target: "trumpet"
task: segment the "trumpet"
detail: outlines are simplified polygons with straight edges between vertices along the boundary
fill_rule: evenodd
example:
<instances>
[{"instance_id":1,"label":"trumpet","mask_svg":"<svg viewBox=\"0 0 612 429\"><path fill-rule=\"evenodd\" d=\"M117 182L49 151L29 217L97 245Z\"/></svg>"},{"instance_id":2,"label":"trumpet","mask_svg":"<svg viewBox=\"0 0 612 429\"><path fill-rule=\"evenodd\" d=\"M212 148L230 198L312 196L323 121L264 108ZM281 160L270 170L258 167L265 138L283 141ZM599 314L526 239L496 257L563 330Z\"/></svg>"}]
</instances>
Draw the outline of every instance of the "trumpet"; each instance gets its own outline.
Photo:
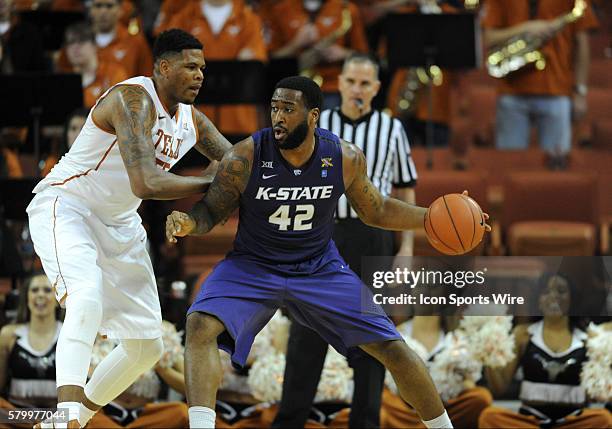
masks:
<instances>
[{"instance_id":1,"label":"trumpet","mask_svg":"<svg viewBox=\"0 0 612 429\"><path fill-rule=\"evenodd\" d=\"M336 41L345 35L352 28L352 19L349 7L343 7L340 25L331 33L321 39L313 46L301 54L298 59L299 67L301 71L301 75L311 78L321 87L323 83L323 77L315 72L314 67L320 62L321 56L320 52L336 43Z\"/></svg>"},{"instance_id":2,"label":"trumpet","mask_svg":"<svg viewBox=\"0 0 612 429\"><path fill-rule=\"evenodd\" d=\"M548 38L542 37L535 37L528 34L521 34L510 39L502 45L494 48L487 58L487 67L489 75L496 78L502 78L527 66L533 64L537 70L544 70L546 66L546 59L540 49L548 40ZM587 6L585 0L575 0L574 6L571 12L560 16L555 19L556 25L555 33L561 30L567 25L576 21L583 16Z\"/></svg>"}]
</instances>

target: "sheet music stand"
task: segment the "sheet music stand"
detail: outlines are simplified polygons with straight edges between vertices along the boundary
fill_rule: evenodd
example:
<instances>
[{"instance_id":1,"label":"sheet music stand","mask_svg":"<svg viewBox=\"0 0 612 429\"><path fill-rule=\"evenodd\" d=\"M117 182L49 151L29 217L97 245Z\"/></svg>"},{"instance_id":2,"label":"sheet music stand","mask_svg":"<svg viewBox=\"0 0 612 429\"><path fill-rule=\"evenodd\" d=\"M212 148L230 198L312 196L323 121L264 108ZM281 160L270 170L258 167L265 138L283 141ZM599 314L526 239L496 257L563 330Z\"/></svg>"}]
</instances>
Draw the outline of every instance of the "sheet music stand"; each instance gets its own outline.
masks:
<instances>
[{"instance_id":1,"label":"sheet music stand","mask_svg":"<svg viewBox=\"0 0 612 429\"><path fill-rule=\"evenodd\" d=\"M25 73L13 75L0 75L0 100L11 100L6 103L0 103L0 126L27 126L32 125L33 132L34 152L35 159L39 161L40 149L40 126L45 125L60 125L64 124L68 115L76 109L83 106L83 92L80 74Z\"/></svg>"},{"instance_id":2,"label":"sheet music stand","mask_svg":"<svg viewBox=\"0 0 612 429\"><path fill-rule=\"evenodd\" d=\"M204 82L195 101L196 105L202 104L207 105L250 104L259 104L265 99L265 64L259 61L244 61L232 60L230 61L206 61L206 68L204 72Z\"/></svg>"},{"instance_id":3,"label":"sheet music stand","mask_svg":"<svg viewBox=\"0 0 612 429\"><path fill-rule=\"evenodd\" d=\"M478 68L482 63L482 56L480 28L477 15L472 13L459 13L457 14L392 14L387 19L387 47L389 66L392 72L399 67L424 67L428 70L433 64L449 70ZM426 131L427 163L428 170L433 167L433 124L431 119L433 107L432 94L432 84L431 78L428 87L428 94L429 112Z\"/></svg>"},{"instance_id":4,"label":"sheet music stand","mask_svg":"<svg viewBox=\"0 0 612 429\"><path fill-rule=\"evenodd\" d=\"M274 58L269 61L266 72L266 80L267 84L266 95L264 102L267 106L270 101L276 85L282 78L299 75L298 59L294 57L287 57L285 58Z\"/></svg>"},{"instance_id":5,"label":"sheet music stand","mask_svg":"<svg viewBox=\"0 0 612 429\"><path fill-rule=\"evenodd\" d=\"M76 22L85 20L85 14L78 12L65 12L45 10L37 10L35 11L24 11L19 13L22 20L36 26L39 30L42 37L44 49L50 51L58 50L63 46L65 29L70 25Z\"/></svg>"}]
</instances>

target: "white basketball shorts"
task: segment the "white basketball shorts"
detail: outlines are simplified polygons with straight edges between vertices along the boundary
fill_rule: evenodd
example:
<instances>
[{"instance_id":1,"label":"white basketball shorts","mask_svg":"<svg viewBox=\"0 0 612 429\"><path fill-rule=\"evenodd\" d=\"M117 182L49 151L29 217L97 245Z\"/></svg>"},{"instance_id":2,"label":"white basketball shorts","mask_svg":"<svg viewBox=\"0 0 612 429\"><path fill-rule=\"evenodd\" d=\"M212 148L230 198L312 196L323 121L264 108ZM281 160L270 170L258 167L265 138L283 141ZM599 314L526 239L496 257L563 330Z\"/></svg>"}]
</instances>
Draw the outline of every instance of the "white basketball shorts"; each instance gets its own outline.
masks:
<instances>
[{"instance_id":1,"label":"white basketball shorts","mask_svg":"<svg viewBox=\"0 0 612 429\"><path fill-rule=\"evenodd\" d=\"M30 231L35 250L41 260L45 272L54 287L57 301L63 306L66 296L82 288L101 291L103 299L103 317L99 333L115 339L150 339L160 337L162 320L159 299L152 265L146 247L146 233L138 216L126 226L109 226L104 224L97 215L79 202L77 197L46 190L35 196L27 209Z\"/></svg>"}]
</instances>

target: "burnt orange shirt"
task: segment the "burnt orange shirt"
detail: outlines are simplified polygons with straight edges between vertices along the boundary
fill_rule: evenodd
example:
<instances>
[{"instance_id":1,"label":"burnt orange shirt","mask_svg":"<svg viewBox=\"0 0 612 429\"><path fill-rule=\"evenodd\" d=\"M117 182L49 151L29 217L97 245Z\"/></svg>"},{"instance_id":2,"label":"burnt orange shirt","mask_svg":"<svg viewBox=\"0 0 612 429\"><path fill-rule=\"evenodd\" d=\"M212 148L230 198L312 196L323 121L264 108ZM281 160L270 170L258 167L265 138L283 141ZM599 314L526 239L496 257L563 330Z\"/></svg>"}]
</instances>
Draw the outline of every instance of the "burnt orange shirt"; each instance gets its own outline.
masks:
<instances>
[{"instance_id":1,"label":"burnt orange shirt","mask_svg":"<svg viewBox=\"0 0 612 429\"><path fill-rule=\"evenodd\" d=\"M544 95L571 95L573 91L574 79L574 73L575 35L579 32L592 29L598 26L589 0L587 0L588 7L583 16L577 21L568 25L544 45L541 50L546 58L546 68L540 71L530 66L511 74L505 78L500 79L499 92L506 94ZM529 20L529 0L487 0L484 10L483 27L488 28L508 28ZM540 0L538 11L535 19L553 19L570 12L574 5L574 0Z\"/></svg>"},{"instance_id":2,"label":"burnt orange shirt","mask_svg":"<svg viewBox=\"0 0 612 429\"><path fill-rule=\"evenodd\" d=\"M230 60L237 59L239 52L246 48L251 50L254 60L266 61L267 57L260 18L241 0L234 0L232 13L218 34L213 33L205 16L203 15L200 2L191 2L170 21L167 28L179 28L189 32L200 40L204 47L204 56L206 60ZM213 107L204 105L199 107L215 124L223 133L232 134L250 134L259 128L259 124L256 107L252 105L237 105Z\"/></svg>"},{"instance_id":3,"label":"burnt orange shirt","mask_svg":"<svg viewBox=\"0 0 612 429\"><path fill-rule=\"evenodd\" d=\"M152 52L146 40L142 34L131 35L125 27L118 25L116 35L112 42L104 48L98 47L97 51L99 60L103 62L119 63L130 77L142 75L151 77L153 68ZM58 60L57 69L64 72L72 72L72 67L69 62L64 48L62 48Z\"/></svg>"},{"instance_id":4,"label":"burnt orange shirt","mask_svg":"<svg viewBox=\"0 0 612 429\"><path fill-rule=\"evenodd\" d=\"M50 10L54 11L69 12L84 12L84 6L82 0L52 0L50 6ZM15 0L14 5L17 11L35 10L39 8L39 1L35 0ZM46 7L47 2L43 2L43 7L47 8Z\"/></svg>"},{"instance_id":5,"label":"burnt orange shirt","mask_svg":"<svg viewBox=\"0 0 612 429\"><path fill-rule=\"evenodd\" d=\"M271 24L271 39L268 51L273 52L289 43L296 35L300 28L310 22L309 13L304 9L302 0L283 0L272 9L274 18ZM326 0L318 12L314 21L319 33L320 39L334 32L341 24L344 5L342 0ZM348 6L351 14L352 24L348 32L333 43L359 52L368 52L368 45L361 17L357 6L349 2ZM314 69L323 78L322 91L327 92L338 92L338 76L341 71L341 62L330 64L321 64Z\"/></svg>"},{"instance_id":6,"label":"burnt orange shirt","mask_svg":"<svg viewBox=\"0 0 612 429\"><path fill-rule=\"evenodd\" d=\"M162 31L169 28L168 25L175 15L179 13L186 8L188 4L193 3L199 3L199 0L164 0L162 4L154 25L154 29L153 34L156 36Z\"/></svg>"},{"instance_id":7,"label":"burnt orange shirt","mask_svg":"<svg viewBox=\"0 0 612 429\"><path fill-rule=\"evenodd\" d=\"M84 107L88 108L92 108L99 97L109 88L115 84L129 78L126 71L122 67L120 64L109 62L99 62L95 80L89 85L83 89Z\"/></svg>"}]
</instances>

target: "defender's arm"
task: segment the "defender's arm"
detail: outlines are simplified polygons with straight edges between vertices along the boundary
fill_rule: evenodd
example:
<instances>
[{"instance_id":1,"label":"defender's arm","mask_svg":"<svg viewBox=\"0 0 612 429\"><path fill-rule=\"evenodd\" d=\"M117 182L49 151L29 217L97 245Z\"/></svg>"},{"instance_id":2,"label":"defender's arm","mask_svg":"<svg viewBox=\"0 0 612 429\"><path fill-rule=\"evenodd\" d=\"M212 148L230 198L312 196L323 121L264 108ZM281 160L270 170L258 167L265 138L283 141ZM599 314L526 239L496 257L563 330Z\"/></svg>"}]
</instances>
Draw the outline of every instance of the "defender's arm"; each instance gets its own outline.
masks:
<instances>
[{"instance_id":1,"label":"defender's arm","mask_svg":"<svg viewBox=\"0 0 612 429\"><path fill-rule=\"evenodd\" d=\"M202 235L209 231L217 224L231 215L239 205L240 196L246 188L251 174L253 158L253 138L248 138L232 147L221 160L218 171L208 191L202 200L195 205L189 214L175 211L168 215L166 225L166 236L169 242L176 242L176 237L182 237L188 235Z\"/></svg>"},{"instance_id":2,"label":"defender's arm","mask_svg":"<svg viewBox=\"0 0 612 429\"><path fill-rule=\"evenodd\" d=\"M121 85L116 88L95 107L94 116L97 123L103 123L114 130L121 155L128 174L132 191L137 197L144 199L157 199L162 200L177 199L204 192L210 181L210 177L183 177L162 170L156 167L155 150L152 141L151 130L156 120L156 111L152 100L144 88L134 85Z\"/></svg>"}]
</instances>

